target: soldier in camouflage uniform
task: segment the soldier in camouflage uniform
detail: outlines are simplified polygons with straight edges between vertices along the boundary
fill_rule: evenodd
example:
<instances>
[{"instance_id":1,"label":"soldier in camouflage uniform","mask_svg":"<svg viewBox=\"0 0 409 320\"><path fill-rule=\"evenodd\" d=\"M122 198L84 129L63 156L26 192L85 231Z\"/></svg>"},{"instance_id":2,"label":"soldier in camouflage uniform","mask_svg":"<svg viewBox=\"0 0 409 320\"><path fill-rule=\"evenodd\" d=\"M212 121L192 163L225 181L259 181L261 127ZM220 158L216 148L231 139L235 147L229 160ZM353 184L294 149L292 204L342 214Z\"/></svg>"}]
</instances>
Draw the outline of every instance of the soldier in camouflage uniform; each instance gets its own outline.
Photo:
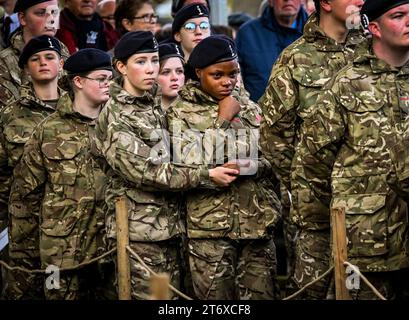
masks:
<instances>
[{"instance_id":1,"label":"soldier in camouflage uniform","mask_svg":"<svg viewBox=\"0 0 409 320\"><path fill-rule=\"evenodd\" d=\"M373 34L373 40L361 44L356 50L356 55L352 64L342 69L319 96L314 116L307 119L304 133L296 151L294 163L293 197L299 201L295 212L300 220L306 223L311 221L303 209L304 204L311 204L315 195L320 201L315 213L329 222L329 208L345 207L348 260L359 268L382 294L388 299L407 297L404 292L404 282L407 286L409 259L409 229L407 203L400 198L387 184L387 176L391 169L390 148L399 141L405 130L409 105L409 39L408 35L409 1L366 0L361 11L370 21L368 29ZM374 293L361 281L360 287L351 291L353 299L376 299Z\"/></svg>"},{"instance_id":2,"label":"soldier in camouflage uniform","mask_svg":"<svg viewBox=\"0 0 409 320\"><path fill-rule=\"evenodd\" d=\"M42 35L55 36L57 30L58 20L55 16L55 12L47 12L51 10L58 11L58 0L36 0L32 1L18 0L15 7L14 11L19 13L20 28L13 35L10 40L10 46L0 52L0 110L11 102L19 97L19 87L30 79L23 69L18 68L18 60L24 46L31 38ZM69 56L67 48L61 42L62 54L64 58Z\"/></svg>"},{"instance_id":3,"label":"soldier in camouflage uniform","mask_svg":"<svg viewBox=\"0 0 409 320\"><path fill-rule=\"evenodd\" d=\"M111 246L116 244L115 202L118 197L125 196L128 203L129 233L130 246L154 272L166 272L170 274L171 284L176 287L180 287L179 237L184 231L184 226L180 216L180 207L179 194L168 191L180 191L196 187L216 188L216 184L226 185L236 179L237 170L220 167L210 170L205 166L181 166L170 163L169 152L169 139L163 132L167 127L165 114L160 104L161 97L158 93L158 88L154 83L159 71L158 45L151 32L129 32L121 38L114 50L116 68L123 77L111 85L111 98L101 113L96 129L98 151L107 163L108 183L106 197L108 208L106 219L107 236ZM149 299L149 273L135 258L130 256L132 299Z\"/></svg>"},{"instance_id":4,"label":"soldier in camouflage uniform","mask_svg":"<svg viewBox=\"0 0 409 320\"><path fill-rule=\"evenodd\" d=\"M102 104L109 99L109 84L112 77L112 73L110 57L104 52L96 49L84 49L71 56L65 63L64 68L68 75L63 86L72 93L63 95L58 102L57 111L38 126L25 146L21 160L14 172L14 178L10 198L11 213L18 212L19 208L31 205L30 196L33 192L41 192L41 209L39 215L39 247L42 269L52 266L56 269L74 267L104 253L106 247L103 243L104 227L104 192L106 177L96 160L92 156L95 124ZM62 271L59 275L59 287L49 278L45 281L44 290L47 299L84 299L101 298L104 282L101 266L99 262L71 271ZM12 225L12 230L21 231L21 236L24 237L24 226Z\"/></svg>"},{"instance_id":5,"label":"soldier in camouflage uniform","mask_svg":"<svg viewBox=\"0 0 409 320\"><path fill-rule=\"evenodd\" d=\"M30 40L24 48L19 60L19 67L27 72L31 77L33 83L21 87L19 99L6 107L0 115L0 143L3 148L0 165L1 180L6 182L0 186L0 198L8 203L13 168L17 165L23 152L24 145L28 140L37 125L49 115L54 112L59 95L57 83L58 79L58 74L62 68L61 49L58 39L43 35ZM37 217L32 213L33 207L26 210L11 210L9 218L10 222L9 237L9 250L10 264L31 269L38 269L40 265L38 247L38 232L37 223L32 221L33 217L37 222ZM39 299L43 296L41 287L42 277L14 271L9 273L7 281L6 295L8 299ZM38 195L32 195L32 200L36 201Z\"/></svg>"},{"instance_id":6,"label":"soldier in camouflage uniform","mask_svg":"<svg viewBox=\"0 0 409 320\"><path fill-rule=\"evenodd\" d=\"M175 163L203 165L213 166L226 161L228 166L234 164L237 156L240 160L249 157L251 145L257 151L253 160L259 168L245 176L245 168L240 168L242 176L227 188L215 190L193 190L186 193L187 221L189 260L195 293L199 299L278 299L278 292L276 282L276 262L275 247L272 235L274 227L280 216L280 201L273 192L273 184L268 177L272 176L270 164L259 155L257 135L262 112L256 104L247 99L232 96L239 72L235 44L226 36L212 36L205 39L193 50L188 63L188 71L199 74L181 90L179 98L172 104L168 113L169 127L172 138ZM235 112L225 117L223 111L226 105ZM203 143L199 148L193 147L198 136ZM236 164L241 165L239 160Z\"/></svg>"},{"instance_id":7,"label":"soldier in camouflage uniform","mask_svg":"<svg viewBox=\"0 0 409 320\"><path fill-rule=\"evenodd\" d=\"M275 172L279 177L283 185L282 190L283 202L288 198L286 189L291 191L291 170L294 157L295 149L305 128L303 122L308 118L313 116L317 107L316 100L325 85L332 77L338 71L352 59L356 45L364 40L359 30L348 30L347 21L352 27L359 26L359 22L353 21L347 14L347 8L352 5L359 6L363 4L362 0L335 0L325 4L315 0L317 12L311 15L304 28L304 35L284 50L273 68L268 87L260 102L264 116L261 125L261 146L266 157L271 163ZM300 288L316 278L328 269L330 253L329 238L329 220L327 214L322 216L320 212L320 200L311 195L309 201L300 203L299 208L296 215L292 214L285 204L283 214L285 238L291 242L287 248L290 253L295 249L295 261L290 261L289 269L294 271L291 285ZM328 279L324 279L304 291L303 297L311 299L320 299L325 298L328 285ZM292 197L292 202L296 203L299 199Z\"/></svg>"}]
</instances>

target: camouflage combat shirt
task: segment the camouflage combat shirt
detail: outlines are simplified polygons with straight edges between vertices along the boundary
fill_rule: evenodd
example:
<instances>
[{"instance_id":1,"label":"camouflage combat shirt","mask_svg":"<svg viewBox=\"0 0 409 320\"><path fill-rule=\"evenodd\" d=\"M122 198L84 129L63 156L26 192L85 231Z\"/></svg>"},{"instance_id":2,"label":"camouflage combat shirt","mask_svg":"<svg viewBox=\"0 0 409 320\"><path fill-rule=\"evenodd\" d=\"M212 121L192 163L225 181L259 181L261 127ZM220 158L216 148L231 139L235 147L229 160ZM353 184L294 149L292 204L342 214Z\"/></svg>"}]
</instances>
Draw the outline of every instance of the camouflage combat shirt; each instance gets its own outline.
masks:
<instances>
[{"instance_id":1,"label":"camouflage combat shirt","mask_svg":"<svg viewBox=\"0 0 409 320\"><path fill-rule=\"evenodd\" d=\"M92 151L94 139L95 120L82 115L75 111L69 95L65 94L60 99L57 106L57 111L39 125L26 145L20 162L15 169L10 198L10 211L12 215L27 214L27 207L30 199L29 195L39 189L43 191L41 197L42 201L39 216L40 239L39 246L42 267L52 264L60 268L74 266L95 257L105 251L102 243L104 228L104 188L106 184L106 179L105 175L92 155ZM12 224L11 228L23 228Z\"/></svg>"},{"instance_id":2,"label":"camouflage combat shirt","mask_svg":"<svg viewBox=\"0 0 409 320\"><path fill-rule=\"evenodd\" d=\"M409 230L407 204L392 191L387 182L387 177L391 170L390 148L396 144L404 133L409 109L409 63L400 68L393 68L373 55L370 42L359 45L353 64L342 69L318 99L315 114L306 121L306 129L298 146L295 157L293 197L297 197L300 209L304 204L309 205L313 194L322 200L321 216L329 217L329 207L345 207L348 244L348 259L363 271L389 271L409 267ZM301 224L315 222L314 217L295 210Z\"/></svg>"},{"instance_id":3,"label":"camouflage combat shirt","mask_svg":"<svg viewBox=\"0 0 409 320\"><path fill-rule=\"evenodd\" d=\"M206 165L210 168L241 157L239 149L243 150L243 156L249 156L251 147L255 148L256 154L254 158L258 163L258 169L255 175L241 176L230 187L213 190L194 190L186 192L187 222L188 234L189 238L220 238L224 237L234 239L255 239L267 237L279 218L281 213L279 200L273 190L273 184L267 176L272 176L270 164L259 154L258 141L258 131L261 118L261 111L256 103L252 103L247 96L236 97L241 106L241 111L232 121L229 128L218 128L216 124L218 120L218 102L209 95L201 90L198 82L191 81L182 88L177 99L171 106L168 112L169 128L171 134L174 157L173 161L188 164ZM221 153L221 159L216 155ZM196 141L202 142L197 146Z\"/></svg>"},{"instance_id":4,"label":"camouflage combat shirt","mask_svg":"<svg viewBox=\"0 0 409 320\"><path fill-rule=\"evenodd\" d=\"M200 186L214 187L210 181L207 166L182 166L171 163L164 154L169 154L169 139L166 134L167 124L165 114L160 104L160 97L157 93L157 86L140 97L132 96L122 88L120 81L112 83L110 91L111 97L101 113L96 127L97 145L99 154L107 162L106 171L109 178L106 199L109 208L106 222L107 234L108 238L116 238L115 201L120 196L126 196L128 203L129 233L130 241L139 241L154 242L170 239L184 232L184 226L181 219L180 200L180 194L172 191L180 191ZM159 156L159 149L163 149L163 156Z\"/></svg>"}]
</instances>

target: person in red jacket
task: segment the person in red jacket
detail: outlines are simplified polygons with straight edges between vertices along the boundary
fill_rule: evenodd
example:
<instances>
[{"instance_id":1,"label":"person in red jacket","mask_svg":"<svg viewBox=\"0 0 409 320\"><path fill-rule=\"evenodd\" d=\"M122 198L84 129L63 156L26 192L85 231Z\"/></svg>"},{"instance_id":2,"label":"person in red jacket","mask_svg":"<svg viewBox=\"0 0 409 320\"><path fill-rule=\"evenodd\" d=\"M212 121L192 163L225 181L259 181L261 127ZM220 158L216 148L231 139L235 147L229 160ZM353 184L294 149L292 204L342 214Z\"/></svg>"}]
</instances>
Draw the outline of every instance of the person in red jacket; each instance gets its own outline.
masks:
<instances>
[{"instance_id":1,"label":"person in red jacket","mask_svg":"<svg viewBox=\"0 0 409 320\"><path fill-rule=\"evenodd\" d=\"M100 17L96 12L97 0L65 0L65 7L62 11L60 17L60 28L57 33L56 37L65 44L71 54L83 48L96 48L102 50L107 51L114 47L118 39L118 35L114 28Z\"/></svg>"}]
</instances>

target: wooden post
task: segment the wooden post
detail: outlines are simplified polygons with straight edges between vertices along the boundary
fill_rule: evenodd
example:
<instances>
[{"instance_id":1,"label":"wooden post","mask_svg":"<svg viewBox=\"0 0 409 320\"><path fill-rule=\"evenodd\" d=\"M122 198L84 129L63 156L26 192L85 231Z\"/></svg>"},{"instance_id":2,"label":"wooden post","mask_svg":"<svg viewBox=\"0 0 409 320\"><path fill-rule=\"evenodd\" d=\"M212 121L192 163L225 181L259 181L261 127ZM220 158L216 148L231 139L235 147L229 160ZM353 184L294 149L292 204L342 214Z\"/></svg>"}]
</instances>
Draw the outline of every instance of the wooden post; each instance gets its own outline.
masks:
<instances>
[{"instance_id":1,"label":"wooden post","mask_svg":"<svg viewBox=\"0 0 409 320\"><path fill-rule=\"evenodd\" d=\"M157 275L151 275L150 282L151 280L151 300L170 300L170 294L169 287L170 279L168 274L164 273L161 273Z\"/></svg>"},{"instance_id":2,"label":"wooden post","mask_svg":"<svg viewBox=\"0 0 409 320\"><path fill-rule=\"evenodd\" d=\"M119 291L118 289L119 300L131 300L131 289L130 268L130 264L129 255L126 248L129 244L128 214L127 205L127 200L125 196L117 199L116 204L116 216L117 238L117 253L118 275L118 281Z\"/></svg>"},{"instance_id":3,"label":"wooden post","mask_svg":"<svg viewBox=\"0 0 409 320\"><path fill-rule=\"evenodd\" d=\"M346 274L344 265L344 261L347 261L347 239L346 235L345 212L345 208L333 208L331 212L332 236L333 248L332 252L334 261L335 273L336 300L352 300L346 287Z\"/></svg>"}]
</instances>

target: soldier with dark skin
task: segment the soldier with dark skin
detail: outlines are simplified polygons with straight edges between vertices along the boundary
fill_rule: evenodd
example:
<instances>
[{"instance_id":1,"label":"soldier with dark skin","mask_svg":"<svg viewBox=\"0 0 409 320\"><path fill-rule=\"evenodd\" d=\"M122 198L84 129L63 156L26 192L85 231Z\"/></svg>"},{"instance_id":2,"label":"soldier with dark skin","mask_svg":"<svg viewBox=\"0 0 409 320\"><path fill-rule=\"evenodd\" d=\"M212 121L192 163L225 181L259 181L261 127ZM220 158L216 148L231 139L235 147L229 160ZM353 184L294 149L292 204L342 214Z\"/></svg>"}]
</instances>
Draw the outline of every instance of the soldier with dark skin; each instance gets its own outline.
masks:
<instances>
[{"instance_id":1,"label":"soldier with dark skin","mask_svg":"<svg viewBox=\"0 0 409 320\"><path fill-rule=\"evenodd\" d=\"M348 8L355 5L355 12L363 4L363 0L341 0L323 1L315 0L317 10L306 23L303 36L284 50L273 67L268 86L260 101L264 116L261 125L261 144L263 152L273 167L282 184L282 191L284 234L287 244L288 269L292 278L290 285L301 288L316 278L328 269L330 254L329 221L327 216L323 217L316 213L320 205L320 200L311 196L309 201L298 204L299 210L290 210L291 202L295 203L299 202L297 198L289 198L288 193L292 187L292 173L295 150L306 127L302 124L308 117L313 117L317 107L316 100L321 93L325 84L329 82L334 74L351 61L356 46L364 40L359 29L359 15L351 15ZM299 298L314 299L325 299L329 278L324 279L307 288Z\"/></svg>"},{"instance_id":2,"label":"soldier with dark skin","mask_svg":"<svg viewBox=\"0 0 409 320\"><path fill-rule=\"evenodd\" d=\"M38 213L37 220L33 219L32 224L38 223L39 228L39 239L38 248L40 255L42 270L52 266L53 271L65 268L75 267L104 253L105 247L103 240L105 230L104 223L104 190L106 183L106 176L92 155L95 140L94 127L103 103L109 99L109 85L112 78L111 59L104 51L89 48L81 50L68 58L64 66L67 75L62 80L61 85L69 92L60 97L57 106L57 111L37 126L26 145L20 162L15 169L10 199L11 212L24 211L25 206L33 208L32 214ZM76 270L59 272L58 284L46 278L43 284L46 299L70 300L103 298L105 293L103 267L100 261ZM12 224L12 230L16 229L17 236L25 237L24 225ZM32 202L32 193L39 194L41 205Z\"/></svg>"},{"instance_id":3,"label":"soldier with dark skin","mask_svg":"<svg viewBox=\"0 0 409 320\"><path fill-rule=\"evenodd\" d=\"M298 199L298 204L295 208L297 215L309 223L303 209L304 203L311 203L315 198L320 200L314 212L316 216L329 223L329 212L331 208L345 208L348 261L357 266L361 271L386 299L408 299L409 249L409 228L407 203L388 186L387 177L393 168L390 153L391 149L404 135L407 125L409 86L409 1L392 0L367 0L361 9L362 21L372 35L372 40L362 43L356 50L356 55L351 64L340 70L317 98L315 114L304 122L306 129L296 150L293 167L293 198ZM351 289L350 293L353 299L377 299L372 290L363 284L361 279L360 287Z\"/></svg>"},{"instance_id":4,"label":"soldier with dark skin","mask_svg":"<svg viewBox=\"0 0 409 320\"><path fill-rule=\"evenodd\" d=\"M54 37L44 36L32 38L24 48L20 57L19 67L24 70L31 78L33 82L20 88L20 98L6 107L0 115L0 142L1 146L0 153L0 172L1 180L5 182L0 186L0 197L6 203L8 202L12 180L12 172L20 160L24 146L36 126L48 116L54 112L60 93L57 86L58 74L62 69L63 61L61 57L61 49L59 41ZM33 227L36 223L32 224L33 215L26 210L21 210L19 212L11 211L9 216L10 224L15 227L9 229L9 256L11 265L25 267L29 269L38 269L40 266L38 246L38 228ZM38 275L29 275L16 271L9 271L6 289L6 295L8 299L42 298L41 286L42 282L42 277Z\"/></svg>"},{"instance_id":5,"label":"soldier with dark skin","mask_svg":"<svg viewBox=\"0 0 409 320\"><path fill-rule=\"evenodd\" d=\"M129 230L130 246L154 272L167 272L170 276L171 285L180 288L180 259L179 255L180 235L185 232L181 216L180 197L176 192L196 187L211 188L228 185L237 178L238 170L220 167L209 169L205 166L184 166L170 163L169 138L165 131L167 127L166 116L160 103L161 99L156 82L159 70L158 44L151 32L136 31L125 34L114 48L114 64L121 77L110 86L111 97L99 117L96 132L98 153L106 163L106 170L108 177L106 200L108 207L106 218L106 224L108 243L112 246L116 244L115 203L118 197L125 196L128 206ZM130 256L131 280L131 293L133 299L149 299L149 274L135 257Z\"/></svg>"},{"instance_id":6,"label":"soldier with dark skin","mask_svg":"<svg viewBox=\"0 0 409 320\"><path fill-rule=\"evenodd\" d=\"M216 190L192 190L186 192L188 247L189 261L195 294L200 299L277 299L276 266L275 247L272 235L274 227L280 216L280 204L276 195L272 192L273 184L267 177L272 175L270 164L258 154L258 140L253 135L258 128L261 117L261 112L258 106L247 98L247 103L237 97L234 90L239 71L234 42L225 36L210 36L197 45L190 56L187 67L193 81L189 82L183 87L177 100L172 104L168 113L169 127L171 133L175 163L214 166L219 163L225 163L226 168L235 165L240 169L240 177L227 188ZM247 161L242 160L249 157L251 146L255 148L255 154ZM202 143L197 147L195 142L198 134ZM254 171L250 170L254 166L258 167Z\"/></svg>"}]
</instances>

